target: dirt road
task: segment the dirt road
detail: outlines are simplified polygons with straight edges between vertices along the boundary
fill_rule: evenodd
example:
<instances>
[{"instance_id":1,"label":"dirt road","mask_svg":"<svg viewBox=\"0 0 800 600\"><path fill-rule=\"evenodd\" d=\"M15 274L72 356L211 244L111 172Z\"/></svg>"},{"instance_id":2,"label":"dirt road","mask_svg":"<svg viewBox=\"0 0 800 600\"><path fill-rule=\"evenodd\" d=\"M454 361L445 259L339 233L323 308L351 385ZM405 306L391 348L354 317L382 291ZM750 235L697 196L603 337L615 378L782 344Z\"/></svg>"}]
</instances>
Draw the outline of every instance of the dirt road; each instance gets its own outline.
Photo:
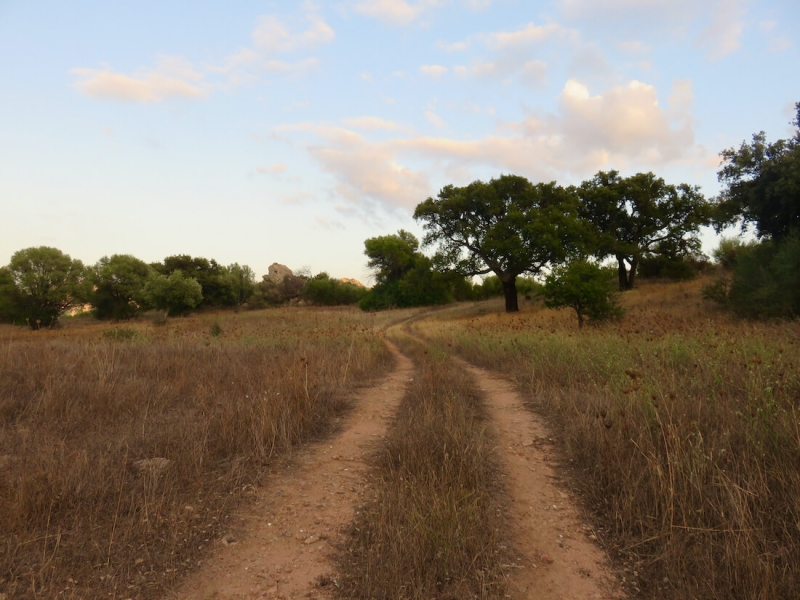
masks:
<instances>
[{"instance_id":1,"label":"dirt road","mask_svg":"<svg viewBox=\"0 0 800 600\"><path fill-rule=\"evenodd\" d=\"M256 490L257 499L239 515L238 525L219 541L216 553L179 589L167 596L171 600L332 598L337 576L332 566L330 547L342 538L368 486L368 457L381 439L413 373L413 364L392 346L397 358L397 369L377 385L359 392L354 400L355 408L332 439L303 448L294 458L291 468L270 478L263 488ZM591 529L583 523L573 498L560 484L553 466L556 459L550 433L524 406L521 398L505 378L464 364L486 396L498 440L506 478L512 527L507 538L523 558L509 576L512 599L525 600L617 599L625 597L600 548L593 542Z\"/></svg>"},{"instance_id":2,"label":"dirt road","mask_svg":"<svg viewBox=\"0 0 800 600\"><path fill-rule=\"evenodd\" d=\"M413 373L412 363L392 346L397 358L397 368L376 386L358 392L354 400L355 409L348 415L338 434L324 443L312 444L298 451L289 470L271 477L263 488L256 490L257 500L239 515L238 526L220 541L216 553L179 589L167 597L174 600L330 598L336 575L332 571L329 548L339 540L344 528L351 522L367 483L368 457L384 435L388 420L393 414Z\"/></svg>"}]
</instances>

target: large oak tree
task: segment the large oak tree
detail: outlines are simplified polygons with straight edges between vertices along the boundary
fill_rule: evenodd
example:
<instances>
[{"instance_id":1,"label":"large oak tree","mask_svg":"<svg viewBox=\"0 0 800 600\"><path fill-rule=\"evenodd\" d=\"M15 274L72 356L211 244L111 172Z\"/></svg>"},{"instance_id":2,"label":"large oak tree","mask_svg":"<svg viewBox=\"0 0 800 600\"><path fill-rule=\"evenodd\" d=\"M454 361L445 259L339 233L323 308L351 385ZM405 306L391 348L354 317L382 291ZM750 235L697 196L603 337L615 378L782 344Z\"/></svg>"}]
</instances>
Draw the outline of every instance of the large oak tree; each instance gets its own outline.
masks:
<instances>
[{"instance_id":1,"label":"large oak tree","mask_svg":"<svg viewBox=\"0 0 800 600\"><path fill-rule=\"evenodd\" d=\"M422 222L426 233L423 241L425 245L438 245L439 259L466 276L496 273L503 286L507 313L519 311L516 287L516 277L523 274L537 274L547 265L564 260L580 237L580 224L576 213L577 205L576 196L555 183L533 184L524 177L512 175L503 175L488 182L476 181L464 187L445 186L435 199L430 197L416 207L414 218Z\"/></svg>"},{"instance_id":2,"label":"large oak tree","mask_svg":"<svg viewBox=\"0 0 800 600\"><path fill-rule=\"evenodd\" d=\"M767 143L764 131L754 135L751 143L742 143L738 149L729 148L721 152L723 164L718 174L719 181L726 186L720 195L718 228L738 218L742 219L742 225L754 224L759 237L779 240L800 228L800 101L796 105L797 114L793 123L797 128L794 138L786 140L781 139L773 143Z\"/></svg>"},{"instance_id":3,"label":"large oak tree","mask_svg":"<svg viewBox=\"0 0 800 600\"><path fill-rule=\"evenodd\" d=\"M709 223L712 209L697 187L686 184L672 185L651 173L640 173L623 179L617 171L601 172L575 189L580 199L580 214L593 227L594 253L600 259L611 255L617 260L620 289L632 289L635 284L637 267L642 257L649 254L659 254L674 258L700 251L699 227Z\"/></svg>"}]
</instances>

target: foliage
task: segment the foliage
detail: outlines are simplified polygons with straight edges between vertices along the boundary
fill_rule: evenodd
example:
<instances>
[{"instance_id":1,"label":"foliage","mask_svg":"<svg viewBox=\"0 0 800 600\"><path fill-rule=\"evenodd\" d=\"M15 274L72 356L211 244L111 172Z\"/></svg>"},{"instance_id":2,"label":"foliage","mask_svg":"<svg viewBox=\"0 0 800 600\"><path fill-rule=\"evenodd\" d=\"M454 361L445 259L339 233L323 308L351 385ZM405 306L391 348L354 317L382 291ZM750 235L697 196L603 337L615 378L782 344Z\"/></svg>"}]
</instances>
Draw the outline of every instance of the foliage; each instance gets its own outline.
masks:
<instances>
[{"instance_id":1,"label":"foliage","mask_svg":"<svg viewBox=\"0 0 800 600\"><path fill-rule=\"evenodd\" d=\"M555 267L547 277L542 292L545 299L545 305L550 308L569 307L574 309L578 318L579 327L583 327L584 319L588 318L593 322L620 319L624 313L618 301L618 293L615 289L613 270L604 269L593 263L583 260L576 260L569 264Z\"/></svg>"},{"instance_id":2,"label":"foliage","mask_svg":"<svg viewBox=\"0 0 800 600\"><path fill-rule=\"evenodd\" d=\"M89 287L84 266L80 260L74 259L55 248L42 246L17 251L12 257L7 269L19 294L18 298L21 302L19 316L27 320L31 327L48 326L54 324L62 313L71 307L82 302L88 295Z\"/></svg>"},{"instance_id":3,"label":"foliage","mask_svg":"<svg viewBox=\"0 0 800 600\"><path fill-rule=\"evenodd\" d=\"M708 262L703 257L691 256L685 256L671 257L659 254L651 254L643 256L640 260L639 269L639 276L643 278L664 278L678 281L693 279L704 269L708 266Z\"/></svg>"},{"instance_id":4,"label":"foliage","mask_svg":"<svg viewBox=\"0 0 800 600\"><path fill-rule=\"evenodd\" d=\"M95 315L101 319L109 318L118 320L129 319L135 316L141 309L146 309L145 286L153 270L144 262L130 255L113 255L101 258L93 268L89 278L94 287L94 291L90 298L95 310Z\"/></svg>"},{"instance_id":5,"label":"foliage","mask_svg":"<svg viewBox=\"0 0 800 600\"><path fill-rule=\"evenodd\" d=\"M268 275L264 275L261 281L255 287L254 293L247 302L248 308L259 308L269 305L279 305L295 299L299 297L301 292L309 278L304 274L288 274L279 282L273 281Z\"/></svg>"},{"instance_id":6,"label":"foliage","mask_svg":"<svg viewBox=\"0 0 800 600\"><path fill-rule=\"evenodd\" d=\"M220 265L213 259L209 259L187 255L174 255L164 259L163 263L156 263L152 265L157 272L163 275L169 275L178 269L188 277L194 278L201 286L203 297L201 307L242 306L255 290L255 279L253 271L247 266L241 266L237 263L227 266Z\"/></svg>"},{"instance_id":7,"label":"foliage","mask_svg":"<svg viewBox=\"0 0 800 600\"><path fill-rule=\"evenodd\" d=\"M326 305L328 306L357 304L367 293L366 288L347 282L343 282L337 279L330 278L327 273L322 272L307 281L300 293L300 298L317 305Z\"/></svg>"},{"instance_id":8,"label":"foliage","mask_svg":"<svg viewBox=\"0 0 800 600\"><path fill-rule=\"evenodd\" d=\"M722 151L723 166L718 173L719 181L727 187L721 192L716 225L720 228L738 218L742 218L742 227L754 223L758 237L778 239L788 236L792 230L800 228L800 101L796 105L796 117L792 124L797 127L795 136L788 140L780 140L767 144L765 132L754 134L750 144L743 142L738 149L730 148Z\"/></svg>"},{"instance_id":9,"label":"foliage","mask_svg":"<svg viewBox=\"0 0 800 600\"><path fill-rule=\"evenodd\" d=\"M13 276L6 266L0 269L0 322L12 322L24 320L23 297L17 287Z\"/></svg>"},{"instance_id":10,"label":"foliage","mask_svg":"<svg viewBox=\"0 0 800 600\"><path fill-rule=\"evenodd\" d=\"M665 600L750 600L758 598L796 598L800 583L800 501L800 445L798 441L798 399L800 395L800 322L754 323L731 320L695 301L699 282L646 286L624 299L630 318L612 325L585 329L575 336L573 317L551 311L527 311L504 321L473 306L413 324L414 329L439 346L487 369L504 372L529 396L532 410L547 414L558 434L558 443L575 476L571 483L596 518L594 531L603 546L613 548L624 564L633 565L626 574L629 583L642 591L634 597Z\"/></svg>"},{"instance_id":11,"label":"foliage","mask_svg":"<svg viewBox=\"0 0 800 600\"><path fill-rule=\"evenodd\" d=\"M164 310L167 315L181 314L199 305L202 300L202 288L196 279L187 276L180 270L175 270L169 276L161 275L156 275L149 280L145 288L145 296L150 304L157 309Z\"/></svg>"},{"instance_id":12,"label":"foliage","mask_svg":"<svg viewBox=\"0 0 800 600\"><path fill-rule=\"evenodd\" d=\"M369 257L368 266L375 271L376 283L381 284L402 279L405 274L416 266L417 261L421 255L419 251L419 242L413 234L401 229L397 234L369 238L365 242L365 254Z\"/></svg>"},{"instance_id":13,"label":"foliage","mask_svg":"<svg viewBox=\"0 0 800 600\"><path fill-rule=\"evenodd\" d=\"M465 278L458 274L434 269L434 262L418 251L419 243L415 236L401 229L397 234L371 238L365 241L365 253L370 259L368 264L376 270L376 285L358 302L362 310L373 310L442 304L452 302L454 298L453 290L457 288L464 292L464 286L457 283Z\"/></svg>"},{"instance_id":14,"label":"foliage","mask_svg":"<svg viewBox=\"0 0 800 600\"><path fill-rule=\"evenodd\" d=\"M800 316L800 234L792 233L780 240L767 239L758 244L740 247L737 252L730 279L723 278L704 288L704 297L729 307L739 316L752 319L767 318L792 318Z\"/></svg>"},{"instance_id":15,"label":"foliage","mask_svg":"<svg viewBox=\"0 0 800 600\"><path fill-rule=\"evenodd\" d=\"M437 244L442 261L466 276L494 273L502 283L508 312L518 311L516 277L524 273L537 274L544 267L564 260L574 248L581 236L581 226L577 218L575 195L554 183L534 185L522 176L503 175L488 182L476 181L465 187L445 186L438 195L437 199L429 198L415 208L414 219L423 222L426 235L423 241L425 245Z\"/></svg>"},{"instance_id":16,"label":"foliage","mask_svg":"<svg viewBox=\"0 0 800 600\"><path fill-rule=\"evenodd\" d=\"M473 286L472 300L483 300L504 295L504 291L502 283L497 275L487 275L480 283ZM520 276L516 280L516 286L517 292L529 300L541 292L542 284L538 282L533 278Z\"/></svg>"},{"instance_id":17,"label":"foliage","mask_svg":"<svg viewBox=\"0 0 800 600\"><path fill-rule=\"evenodd\" d=\"M670 185L652 173L640 173L627 178L620 177L618 171L599 171L592 180L585 181L575 190L581 199L580 215L593 226L593 248L591 254L600 259L611 255L617 260L620 289L633 289L638 266L644 256L651 255L664 256L672 260L699 252L700 242L698 235L700 226L710 223L712 208L697 188L686 184Z\"/></svg>"},{"instance_id":18,"label":"foliage","mask_svg":"<svg viewBox=\"0 0 800 600\"><path fill-rule=\"evenodd\" d=\"M733 237L734 238L723 237L720 242L717 248L712 252L712 256L716 262L726 269L730 269L734 266L737 257L740 252L745 251L753 246L753 243L746 243L739 238Z\"/></svg>"}]
</instances>

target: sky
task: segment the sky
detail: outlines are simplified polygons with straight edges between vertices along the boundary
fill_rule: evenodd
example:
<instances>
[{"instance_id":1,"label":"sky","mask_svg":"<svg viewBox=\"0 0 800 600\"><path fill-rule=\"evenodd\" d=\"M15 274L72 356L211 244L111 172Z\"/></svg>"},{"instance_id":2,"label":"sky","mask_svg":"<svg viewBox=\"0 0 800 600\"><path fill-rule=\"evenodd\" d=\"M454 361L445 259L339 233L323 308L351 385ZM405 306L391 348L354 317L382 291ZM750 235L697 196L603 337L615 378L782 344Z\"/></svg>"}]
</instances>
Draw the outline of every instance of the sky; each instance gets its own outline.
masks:
<instances>
[{"instance_id":1,"label":"sky","mask_svg":"<svg viewBox=\"0 0 800 600\"><path fill-rule=\"evenodd\" d=\"M260 279L272 262L369 282L363 240L405 229L421 237L422 229L412 218L414 207L449 184L460 185L512 173L538 181L578 184L601 170L617 169L624 176L651 170L669 183L697 185L708 198L718 194L719 153L763 130L769 140L791 137L795 102L800 101L800 3L795 0L558 0L547 2L504 0L343 0L327 2L79 1L0 0L0 264L6 264L16 250L51 245L89 265L111 254L131 254L150 263L178 253L249 265ZM717 241L707 230L703 246L708 252Z\"/></svg>"}]
</instances>

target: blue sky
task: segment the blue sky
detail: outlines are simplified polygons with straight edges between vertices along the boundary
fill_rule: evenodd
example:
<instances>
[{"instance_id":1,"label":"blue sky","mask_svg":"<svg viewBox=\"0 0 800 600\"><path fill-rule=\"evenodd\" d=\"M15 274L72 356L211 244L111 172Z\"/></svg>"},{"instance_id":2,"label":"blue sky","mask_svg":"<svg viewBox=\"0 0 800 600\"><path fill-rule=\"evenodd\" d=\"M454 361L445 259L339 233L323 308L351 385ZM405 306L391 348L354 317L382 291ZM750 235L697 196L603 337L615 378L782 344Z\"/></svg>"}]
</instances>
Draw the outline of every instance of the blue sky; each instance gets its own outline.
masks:
<instances>
[{"instance_id":1,"label":"blue sky","mask_svg":"<svg viewBox=\"0 0 800 600\"><path fill-rule=\"evenodd\" d=\"M537 181L580 182L600 170L653 171L671 183L697 184L708 197L717 194L718 153L764 129L770 140L790 136L794 102L800 101L799 58L800 4L793 0L555 0L551 2L488 0L348 0L329 2L49 2L0 0L0 265L19 249L49 244L91 265L104 255L127 253L151 262L182 253L251 265L259 277L273 261L368 281L363 240L404 228L421 233L411 217L414 206L443 187L513 172Z\"/></svg>"}]
</instances>

